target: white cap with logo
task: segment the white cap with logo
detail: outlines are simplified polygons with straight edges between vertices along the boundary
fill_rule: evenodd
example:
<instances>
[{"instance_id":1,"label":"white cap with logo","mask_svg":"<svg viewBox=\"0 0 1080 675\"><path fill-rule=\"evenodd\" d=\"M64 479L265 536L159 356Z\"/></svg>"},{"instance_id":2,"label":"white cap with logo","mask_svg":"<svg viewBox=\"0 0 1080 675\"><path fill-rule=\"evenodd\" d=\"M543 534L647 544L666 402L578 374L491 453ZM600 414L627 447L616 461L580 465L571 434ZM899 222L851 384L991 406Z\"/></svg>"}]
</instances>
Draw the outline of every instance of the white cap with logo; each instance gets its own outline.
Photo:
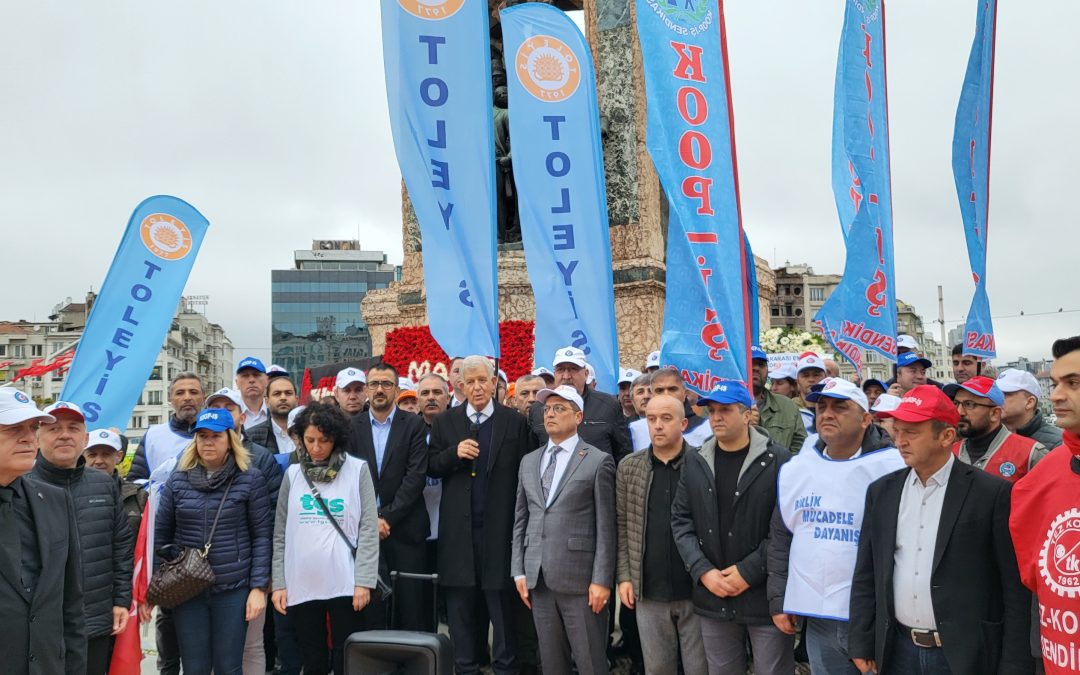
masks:
<instances>
[{"instance_id":1,"label":"white cap with logo","mask_svg":"<svg viewBox=\"0 0 1080 675\"><path fill-rule=\"evenodd\" d=\"M1044 394L1036 378L1028 371L1011 368L1002 371L999 375L997 381L998 388L1004 393L1011 393L1019 391L1024 391L1039 399Z\"/></svg>"},{"instance_id":2,"label":"white cap with logo","mask_svg":"<svg viewBox=\"0 0 1080 675\"><path fill-rule=\"evenodd\" d=\"M899 334L896 343L898 348L905 348L913 350L918 350L919 346L916 340L913 336L905 334Z\"/></svg>"},{"instance_id":3,"label":"white cap with logo","mask_svg":"<svg viewBox=\"0 0 1080 675\"><path fill-rule=\"evenodd\" d=\"M633 369L621 368L620 371L620 375L617 384L621 385L624 384L630 384L643 374L641 372Z\"/></svg>"},{"instance_id":4,"label":"white cap with logo","mask_svg":"<svg viewBox=\"0 0 1080 675\"><path fill-rule=\"evenodd\" d=\"M366 374L360 369L349 367L338 372L335 383L335 387L342 390L350 384L358 382L366 385Z\"/></svg>"},{"instance_id":5,"label":"white cap with logo","mask_svg":"<svg viewBox=\"0 0 1080 675\"><path fill-rule=\"evenodd\" d=\"M797 373L800 373L804 370L816 368L827 372L824 361L819 355L812 353L808 353L799 358L797 368Z\"/></svg>"},{"instance_id":6,"label":"white cap with logo","mask_svg":"<svg viewBox=\"0 0 1080 675\"><path fill-rule=\"evenodd\" d=\"M111 448L118 453L122 447L122 442L118 433L108 429L99 429L88 432L88 441L85 449L88 450L94 447L103 446Z\"/></svg>"},{"instance_id":7,"label":"white cap with logo","mask_svg":"<svg viewBox=\"0 0 1080 675\"><path fill-rule=\"evenodd\" d=\"M595 371L594 367L590 364L586 363L585 369L586 367L587 375L586 384L592 384L595 380Z\"/></svg>"},{"instance_id":8,"label":"white cap with logo","mask_svg":"<svg viewBox=\"0 0 1080 675\"><path fill-rule=\"evenodd\" d=\"M55 418L49 414L38 410L32 399L23 392L12 387L0 387L0 425L15 425L33 419L39 419L48 423L55 422Z\"/></svg>"},{"instance_id":9,"label":"white cap with logo","mask_svg":"<svg viewBox=\"0 0 1080 675\"><path fill-rule=\"evenodd\" d=\"M860 387L849 381L841 378L827 378L822 381L820 390L816 386L806 397L807 402L815 402L824 397L829 398L851 400L861 407L864 412L869 412L869 403L867 397Z\"/></svg>"},{"instance_id":10,"label":"white cap with logo","mask_svg":"<svg viewBox=\"0 0 1080 675\"><path fill-rule=\"evenodd\" d=\"M877 413L891 412L897 409L901 403L901 399L895 395L891 395L886 393L887 394L881 394L871 409L872 412Z\"/></svg>"},{"instance_id":11,"label":"white cap with logo","mask_svg":"<svg viewBox=\"0 0 1080 675\"><path fill-rule=\"evenodd\" d=\"M212 401L223 398L236 405L242 412L246 410L244 401L239 391L229 388L222 388L208 396L205 400L204 407L209 407Z\"/></svg>"},{"instance_id":12,"label":"white cap with logo","mask_svg":"<svg viewBox=\"0 0 1080 675\"><path fill-rule=\"evenodd\" d=\"M796 365L789 363L784 363L768 373L768 379L775 380L787 379L796 380L797 376Z\"/></svg>"},{"instance_id":13,"label":"white cap with logo","mask_svg":"<svg viewBox=\"0 0 1080 675\"><path fill-rule=\"evenodd\" d=\"M85 416L81 408L76 404L65 401L56 401L56 402L44 408L44 413L56 418L62 415L76 418L81 422L85 422Z\"/></svg>"},{"instance_id":14,"label":"white cap with logo","mask_svg":"<svg viewBox=\"0 0 1080 675\"><path fill-rule=\"evenodd\" d=\"M537 393L536 400L543 404L550 396L555 396L574 403L577 405L579 411L584 409L584 404L583 399L573 387L566 385L561 385L552 389L543 389Z\"/></svg>"},{"instance_id":15,"label":"white cap with logo","mask_svg":"<svg viewBox=\"0 0 1080 675\"><path fill-rule=\"evenodd\" d=\"M553 360L553 368L557 367L561 364L570 364L575 365L580 368L585 368L587 365L586 357L583 351L577 348L568 346L557 350Z\"/></svg>"},{"instance_id":16,"label":"white cap with logo","mask_svg":"<svg viewBox=\"0 0 1080 675\"><path fill-rule=\"evenodd\" d=\"M661 352L658 350L652 352L647 356L646 365L646 369L653 368L659 368L660 364L660 358Z\"/></svg>"}]
</instances>

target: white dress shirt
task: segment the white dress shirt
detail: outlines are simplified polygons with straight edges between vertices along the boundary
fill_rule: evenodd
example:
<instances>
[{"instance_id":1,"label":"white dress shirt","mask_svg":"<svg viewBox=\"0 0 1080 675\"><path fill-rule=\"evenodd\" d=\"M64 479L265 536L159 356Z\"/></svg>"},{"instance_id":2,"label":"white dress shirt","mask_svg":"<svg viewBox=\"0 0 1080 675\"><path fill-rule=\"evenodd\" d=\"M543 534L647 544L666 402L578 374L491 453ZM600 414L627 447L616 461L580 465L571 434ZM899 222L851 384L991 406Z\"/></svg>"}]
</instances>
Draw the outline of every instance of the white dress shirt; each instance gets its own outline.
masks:
<instances>
[{"instance_id":1,"label":"white dress shirt","mask_svg":"<svg viewBox=\"0 0 1080 675\"><path fill-rule=\"evenodd\" d=\"M295 444L290 435L278 425L275 421L271 420L271 427L277 446L277 454L287 454L295 451Z\"/></svg>"},{"instance_id":2,"label":"white dress shirt","mask_svg":"<svg viewBox=\"0 0 1080 675\"><path fill-rule=\"evenodd\" d=\"M482 410L477 411L470 402L466 404L466 413L470 422L477 422L476 413L480 412L479 424L483 424L486 420L492 416L494 411L494 403L492 398Z\"/></svg>"},{"instance_id":3,"label":"white dress shirt","mask_svg":"<svg viewBox=\"0 0 1080 675\"><path fill-rule=\"evenodd\" d=\"M562 449L555 457L555 469L546 506L550 506L556 494L558 487L568 465L572 454L576 449L578 442L578 435L576 434L560 443L556 443L550 440L540 459L539 473L541 480L553 454L553 448L557 446Z\"/></svg>"},{"instance_id":4,"label":"white dress shirt","mask_svg":"<svg viewBox=\"0 0 1080 675\"><path fill-rule=\"evenodd\" d=\"M931 574L936 541L947 484L955 460L951 452L945 465L929 478L924 486L913 469L905 479L898 512L894 559L893 591L896 621L910 628L937 630L931 595Z\"/></svg>"},{"instance_id":5,"label":"white dress shirt","mask_svg":"<svg viewBox=\"0 0 1080 675\"><path fill-rule=\"evenodd\" d=\"M264 403L256 413L246 408L244 409L245 419L243 426L246 430L267 420L268 418L268 406Z\"/></svg>"}]
</instances>

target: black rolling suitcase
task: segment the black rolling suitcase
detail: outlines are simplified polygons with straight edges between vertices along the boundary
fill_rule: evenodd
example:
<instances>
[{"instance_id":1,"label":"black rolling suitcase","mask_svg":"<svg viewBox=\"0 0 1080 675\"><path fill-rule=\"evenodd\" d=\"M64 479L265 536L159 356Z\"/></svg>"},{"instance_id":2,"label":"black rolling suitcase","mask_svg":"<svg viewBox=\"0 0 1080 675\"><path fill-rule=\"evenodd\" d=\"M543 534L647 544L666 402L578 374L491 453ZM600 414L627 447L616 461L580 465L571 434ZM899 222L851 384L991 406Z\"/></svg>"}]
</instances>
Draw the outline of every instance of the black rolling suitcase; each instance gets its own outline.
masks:
<instances>
[{"instance_id":1,"label":"black rolling suitcase","mask_svg":"<svg viewBox=\"0 0 1080 675\"><path fill-rule=\"evenodd\" d=\"M453 660L452 645L447 635L437 633L397 630L367 631L355 633L346 639L344 658L346 675L453 675ZM391 572L391 594L389 600L387 625L393 626L396 618L397 579L431 582L433 598L433 624L438 627L438 575Z\"/></svg>"}]
</instances>

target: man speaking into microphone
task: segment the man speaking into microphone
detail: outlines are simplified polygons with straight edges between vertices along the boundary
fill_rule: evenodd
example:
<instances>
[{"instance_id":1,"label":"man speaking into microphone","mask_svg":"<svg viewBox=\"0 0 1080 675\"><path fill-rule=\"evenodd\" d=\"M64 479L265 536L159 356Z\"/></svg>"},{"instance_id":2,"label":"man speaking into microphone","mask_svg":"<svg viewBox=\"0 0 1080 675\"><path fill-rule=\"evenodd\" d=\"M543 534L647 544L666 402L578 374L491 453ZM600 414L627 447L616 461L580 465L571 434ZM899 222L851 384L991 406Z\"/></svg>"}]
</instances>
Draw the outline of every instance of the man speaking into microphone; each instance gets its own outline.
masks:
<instances>
[{"instance_id":1,"label":"man speaking into microphone","mask_svg":"<svg viewBox=\"0 0 1080 675\"><path fill-rule=\"evenodd\" d=\"M481 672L478 644L486 644L488 625L480 623L478 609L483 602L492 625L491 665L496 675L516 674L518 652L514 638L514 603L519 603L510 574L511 543L514 520L518 470L521 458L537 444L523 415L494 401L496 378L493 364L486 357L472 356L463 359L460 374L465 403L443 412L434 419L431 430L428 475L442 480L437 556L439 583L445 590L450 637L454 647L456 674L473 675Z\"/></svg>"}]
</instances>

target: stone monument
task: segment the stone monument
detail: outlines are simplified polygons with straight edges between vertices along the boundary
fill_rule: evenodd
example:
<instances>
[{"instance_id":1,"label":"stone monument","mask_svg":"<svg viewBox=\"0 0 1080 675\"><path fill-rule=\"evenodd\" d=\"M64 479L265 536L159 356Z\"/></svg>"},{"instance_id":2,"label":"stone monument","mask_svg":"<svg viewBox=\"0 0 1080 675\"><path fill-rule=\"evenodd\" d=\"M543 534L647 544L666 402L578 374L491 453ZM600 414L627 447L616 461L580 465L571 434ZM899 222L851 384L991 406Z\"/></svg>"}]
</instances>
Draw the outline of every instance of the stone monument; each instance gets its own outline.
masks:
<instances>
[{"instance_id":1,"label":"stone monument","mask_svg":"<svg viewBox=\"0 0 1080 675\"><path fill-rule=\"evenodd\" d=\"M584 10L586 35L596 67L606 181L616 312L621 364L641 369L649 352L660 347L665 291L665 246L667 230L667 203L645 145L646 101L641 55L636 35L634 0L556 0L555 5L567 10ZM373 355L383 353L386 333L397 327L427 324L419 227L403 186L402 190L403 252L402 278L385 289L368 292L362 303L362 314L371 335ZM499 244L498 263L500 321L534 319L535 306L521 242ZM769 328L770 306L776 290L774 273L764 259L756 258L761 330ZM493 8L501 1L490 0Z\"/></svg>"}]
</instances>

